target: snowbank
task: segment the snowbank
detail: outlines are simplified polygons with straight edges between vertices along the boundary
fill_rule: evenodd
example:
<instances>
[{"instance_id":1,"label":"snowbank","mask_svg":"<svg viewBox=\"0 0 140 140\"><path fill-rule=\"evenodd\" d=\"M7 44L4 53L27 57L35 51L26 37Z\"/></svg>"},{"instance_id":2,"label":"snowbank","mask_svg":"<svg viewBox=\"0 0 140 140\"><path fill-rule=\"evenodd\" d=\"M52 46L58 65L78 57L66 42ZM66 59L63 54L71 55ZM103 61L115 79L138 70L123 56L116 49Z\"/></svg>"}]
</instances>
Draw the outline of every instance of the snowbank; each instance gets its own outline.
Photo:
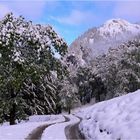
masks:
<instances>
[{"instance_id":1,"label":"snowbank","mask_svg":"<svg viewBox=\"0 0 140 140\"><path fill-rule=\"evenodd\" d=\"M59 124L52 125L45 129L45 131L44 131L42 136L41 139L42 140L47 140L45 139L50 140L67 140L66 136L65 135L65 130L66 126L75 124L79 122L80 121L79 118L76 117L72 115L65 115L66 117L70 119L70 121L62 123L57 123Z\"/></svg>"},{"instance_id":2,"label":"snowbank","mask_svg":"<svg viewBox=\"0 0 140 140\"><path fill-rule=\"evenodd\" d=\"M29 117L29 121L28 122L24 122L23 124L23 122L19 124L10 126L0 126L0 140L18 140L16 139L24 140L29 134L30 133L36 128L41 125L48 124L56 123L60 122L65 121L65 118L61 115L37 115Z\"/></svg>"},{"instance_id":3,"label":"snowbank","mask_svg":"<svg viewBox=\"0 0 140 140\"><path fill-rule=\"evenodd\" d=\"M137 91L124 96L119 97L106 101L99 103L80 111L77 113L81 118L82 116L83 120L80 124L80 128L81 130L85 135L87 139L105 140L105 139L109 140L110 139L118 140L119 139L124 140L122 139L129 140L140 139L140 90Z\"/></svg>"}]
</instances>

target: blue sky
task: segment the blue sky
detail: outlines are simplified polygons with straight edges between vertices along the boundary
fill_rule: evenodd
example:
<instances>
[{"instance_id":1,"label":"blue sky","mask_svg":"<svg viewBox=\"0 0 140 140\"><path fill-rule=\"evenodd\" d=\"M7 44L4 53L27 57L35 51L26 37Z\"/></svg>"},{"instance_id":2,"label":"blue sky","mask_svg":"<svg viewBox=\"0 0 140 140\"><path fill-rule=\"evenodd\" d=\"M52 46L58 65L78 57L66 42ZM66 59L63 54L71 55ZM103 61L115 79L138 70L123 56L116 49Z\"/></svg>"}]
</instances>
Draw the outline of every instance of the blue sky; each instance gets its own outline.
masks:
<instances>
[{"instance_id":1,"label":"blue sky","mask_svg":"<svg viewBox=\"0 0 140 140\"><path fill-rule=\"evenodd\" d=\"M0 18L4 16L5 14L9 12L13 12L16 16L21 15L23 15L27 20L31 20L36 23L47 24L48 24L52 25L59 35L64 38L68 44L69 44L80 35L84 32L90 28L99 26L103 24L106 20L113 18L122 18L127 20L131 22L140 22L140 1L138 0L125 0L121 1L121 0L104 1L98 0L99 1L89 0L85 0L83 1L79 0L75 1L67 0L56 1L52 0L0 0Z\"/></svg>"}]
</instances>

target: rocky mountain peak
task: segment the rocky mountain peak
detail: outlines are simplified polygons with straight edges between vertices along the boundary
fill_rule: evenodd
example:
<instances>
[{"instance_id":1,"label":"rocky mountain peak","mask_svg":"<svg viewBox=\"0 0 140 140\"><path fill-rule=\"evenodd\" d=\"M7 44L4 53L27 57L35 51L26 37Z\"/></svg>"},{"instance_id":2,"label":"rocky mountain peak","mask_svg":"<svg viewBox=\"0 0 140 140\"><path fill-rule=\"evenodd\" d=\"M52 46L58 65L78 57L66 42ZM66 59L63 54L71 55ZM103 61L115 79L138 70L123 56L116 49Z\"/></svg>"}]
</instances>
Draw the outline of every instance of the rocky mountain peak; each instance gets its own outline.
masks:
<instances>
[{"instance_id":1,"label":"rocky mountain peak","mask_svg":"<svg viewBox=\"0 0 140 140\"><path fill-rule=\"evenodd\" d=\"M140 32L140 25L136 24L132 24L125 20L121 19L111 19L107 21L103 24L104 25L98 28L100 29L98 29L101 35L104 36L109 36L113 37L117 35L123 34L125 33L134 34L138 32Z\"/></svg>"},{"instance_id":2,"label":"rocky mountain peak","mask_svg":"<svg viewBox=\"0 0 140 140\"><path fill-rule=\"evenodd\" d=\"M140 34L140 25L138 24L133 24L128 22L128 21L121 19L111 19L107 21L102 25L102 26L90 29L76 39L70 46L68 52L69 55L74 54L75 54L75 58L77 59L81 66L85 60L86 64L90 59L91 58L104 54L108 52L109 48L115 48L121 44L122 43L132 39L139 34Z\"/></svg>"}]
</instances>

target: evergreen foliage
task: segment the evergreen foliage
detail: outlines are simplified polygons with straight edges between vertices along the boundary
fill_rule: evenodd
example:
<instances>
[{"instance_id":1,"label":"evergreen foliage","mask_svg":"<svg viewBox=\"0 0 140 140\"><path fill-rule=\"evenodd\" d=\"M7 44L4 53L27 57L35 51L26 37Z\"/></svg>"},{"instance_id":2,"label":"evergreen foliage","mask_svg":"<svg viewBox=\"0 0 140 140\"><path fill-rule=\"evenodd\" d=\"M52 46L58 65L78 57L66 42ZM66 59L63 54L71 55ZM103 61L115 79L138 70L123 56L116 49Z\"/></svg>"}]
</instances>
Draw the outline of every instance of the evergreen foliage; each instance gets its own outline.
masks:
<instances>
[{"instance_id":1,"label":"evergreen foliage","mask_svg":"<svg viewBox=\"0 0 140 140\"><path fill-rule=\"evenodd\" d=\"M107 94L106 99L108 99L113 98L113 97L122 95L127 93L132 92L140 88L140 64L139 66L140 60L140 38L138 35L135 39L126 43L124 43L115 49L110 49L108 53L105 55L100 56L93 60L92 63L93 71L102 78L102 79L104 83L107 88Z\"/></svg>"},{"instance_id":2,"label":"evergreen foliage","mask_svg":"<svg viewBox=\"0 0 140 140\"><path fill-rule=\"evenodd\" d=\"M45 26L38 24L34 24L30 21L26 21L22 16L15 18L11 12L0 21L0 122L9 121L11 125L17 120L19 121L26 118L30 115L37 114L50 114L61 113L62 109L66 109L70 113L72 108L77 101L83 104L89 103L92 98L97 102L126 94L134 91L140 88L140 36L137 36L134 40L124 43L117 47L111 47L107 53L93 58L86 59L90 52L85 49L81 46L82 53L85 58L85 62L77 56L75 54L65 55L67 51L67 45L49 25Z\"/></svg>"},{"instance_id":3,"label":"evergreen foliage","mask_svg":"<svg viewBox=\"0 0 140 140\"><path fill-rule=\"evenodd\" d=\"M15 120L19 120L24 119L27 115L38 114L43 114L54 113L56 108L56 87L53 82L52 71L56 72L58 79L62 79L64 74L66 70L62 65L60 61L56 56L56 54L62 56L66 53L67 48L67 44L58 36L51 26L34 25L31 21L25 21L23 17L15 18L11 12L3 18L0 22L0 119L1 123L5 120L10 122L10 124L14 124Z\"/></svg>"}]
</instances>

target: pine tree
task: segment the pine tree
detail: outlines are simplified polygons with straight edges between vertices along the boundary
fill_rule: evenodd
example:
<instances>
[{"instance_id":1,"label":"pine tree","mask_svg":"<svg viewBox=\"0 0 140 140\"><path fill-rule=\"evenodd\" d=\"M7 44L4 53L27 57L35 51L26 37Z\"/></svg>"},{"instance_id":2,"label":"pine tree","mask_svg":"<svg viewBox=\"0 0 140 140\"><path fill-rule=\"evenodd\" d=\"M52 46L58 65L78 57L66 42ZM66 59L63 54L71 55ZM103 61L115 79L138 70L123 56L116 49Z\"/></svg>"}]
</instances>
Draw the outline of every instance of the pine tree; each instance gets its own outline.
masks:
<instances>
[{"instance_id":1,"label":"pine tree","mask_svg":"<svg viewBox=\"0 0 140 140\"><path fill-rule=\"evenodd\" d=\"M10 124L14 124L16 119L20 120L25 118L27 115L36 114L42 114L54 112L56 105L56 88L53 82L52 75L52 71L56 72L58 78L62 78L65 72L61 63L59 59L56 58L56 52L62 57L66 52L67 46L65 42L60 38L58 36L52 28L51 26L33 25L32 21L28 22L22 17L15 18L11 12L3 18L0 22L0 31L1 29L0 36L0 105L1 109L0 110L1 122L5 120L10 121Z\"/></svg>"},{"instance_id":2,"label":"pine tree","mask_svg":"<svg viewBox=\"0 0 140 140\"><path fill-rule=\"evenodd\" d=\"M140 73L139 75L140 69L140 64L139 66L140 58L140 39L138 35L135 39L122 44L116 48L114 49L109 49L108 53L104 55L96 57L97 58L92 61L93 72L100 76L102 80L107 89L106 99L109 99L114 97L117 96L123 95L136 90L140 88Z\"/></svg>"},{"instance_id":3,"label":"pine tree","mask_svg":"<svg viewBox=\"0 0 140 140\"><path fill-rule=\"evenodd\" d=\"M62 83L59 85L61 86L60 93L59 95L61 100L60 101L61 104L64 109L68 110L69 115L71 113L71 109L72 109L74 103L77 102L77 95L76 97L77 92L77 88L75 84L73 83L69 83L71 82L67 79L64 79Z\"/></svg>"}]
</instances>

